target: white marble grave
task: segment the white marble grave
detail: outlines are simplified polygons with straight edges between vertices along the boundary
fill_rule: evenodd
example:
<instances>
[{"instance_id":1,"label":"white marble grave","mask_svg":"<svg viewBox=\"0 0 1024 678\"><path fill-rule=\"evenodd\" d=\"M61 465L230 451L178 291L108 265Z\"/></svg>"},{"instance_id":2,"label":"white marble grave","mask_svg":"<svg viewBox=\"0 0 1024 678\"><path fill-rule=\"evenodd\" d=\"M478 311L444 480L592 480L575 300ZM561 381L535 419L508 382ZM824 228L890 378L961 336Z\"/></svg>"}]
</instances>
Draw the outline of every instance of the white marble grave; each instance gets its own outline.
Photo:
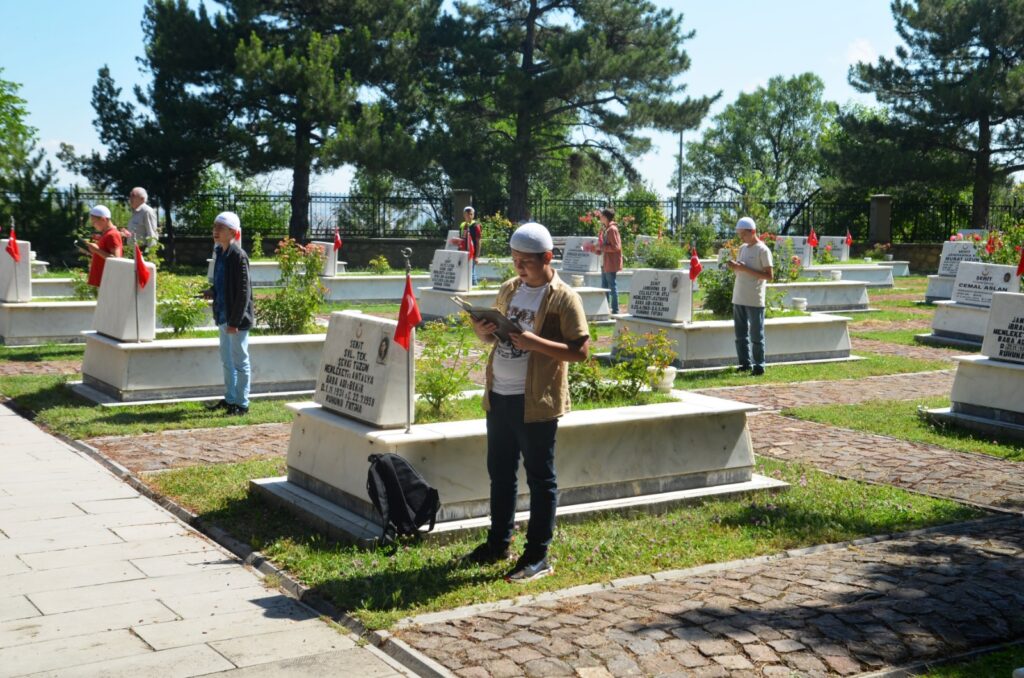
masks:
<instances>
[{"instance_id":1,"label":"white marble grave","mask_svg":"<svg viewBox=\"0 0 1024 678\"><path fill-rule=\"evenodd\" d=\"M788 242L792 247L792 255L800 257L801 265L806 268L813 265L813 248L807 243L807 237L799 236L778 236L775 246L775 256L777 257L781 255L784 243Z\"/></svg>"},{"instance_id":2,"label":"white marble grave","mask_svg":"<svg viewBox=\"0 0 1024 678\"><path fill-rule=\"evenodd\" d=\"M685 322L691 319L692 298L691 283L686 270L634 269L629 306L630 314L636 317L664 321L672 323Z\"/></svg>"},{"instance_id":3,"label":"white marble grave","mask_svg":"<svg viewBox=\"0 0 1024 678\"><path fill-rule=\"evenodd\" d=\"M831 255L838 261L848 261L850 258L850 246L846 244L846 236L819 236L819 252L825 250L826 246L831 245Z\"/></svg>"},{"instance_id":4,"label":"white marble grave","mask_svg":"<svg viewBox=\"0 0 1024 678\"><path fill-rule=\"evenodd\" d=\"M17 303L30 302L32 295L30 249L30 241L17 240L18 247L21 258L20 262L15 262L6 249L9 242L9 238L2 238L0 242L0 302Z\"/></svg>"},{"instance_id":5,"label":"white marble grave","mask_svg":"<svg viewBox=\"0 0 1024 678\"><path fill-rule=\"evenodd\" d=\"M951 392L951 407L926 410L929 418L993 435L1024 441L1024 293L996 292L992 295L991 306L980 355L957 356L957 370Z\"/></svg>"},{"instance_id":6,"label":"white marble grave","mask_svg":"<svg viewBox=\"0 0 1024 678\"><path fill-rule=\"evenodd\" d=\"M960 265L954 284L952 300L957 303L990 308L992 300L992 295L997 292L1019 292L1019 278L1016 274L1016 267L1005 265L997 265L978 262L964 262Z\"/></svg>"},{"instance_id":7,"label":"white marble grave","mask_svg":"<svg viewBox=\"0 0 1024 678\"><path fill-rule=\"evenodd\" d=\"M461 239L461 235L459 230L455 229L456 230L448 230L446 237L444 250L451 251L460 251L460 246L459 242Z\"/></svg>"},{"instance_id":8,"label":"white marble grave","mask_svg":"<svg viewBox=\"0 0 1024 678\"><path fill-rule=\"evenodd\" d=\"M335 250L333 241L329 242L325 241L313 241L311 244L319 246L324 249L325 259L322 273L322 277L333 277L337 275L339 266L338 257L338 251Z\"/></svg>"},{"instance_id":9,"label":"white marble grave","mask_svg":"<svg viewBox=\"0 0 1024 678\"><path fill-rule=\"evenodd\" d=\"M841 280L852 280L866 283L869 287L878 288L892 288L894 284L894 272L892 266L878 265L837 264L813 265L805 268L800 274L810 278L833 279L833 272L838 271Z\"/></svg>"},{"instance_id":10,"label":"white marble grave","mask_svg":"<svg viewBox=\"0 0 1024 678\"><path fill-rule=\"evenodd\" d=\"M583 237L573 236L567 238L562 257L561 269L567 273L600 273L601 257L594 251L598 242L598 237Z\"/></svg>"},{"instance_id":11,"label":"white marble grave","mask_svg":"<svg viewBox=\"0 0 1024 678\"><path fill-rule=\"evenodd\" d=\"M392 340L398 322L349 311L331 313L313 401L333 413L355 419L376 427L391 428L405 426L411 389L408 389L407 351Z\"/></svg>"},{"instance_id":12,"label":"white marble grave","mask_svg":"<svg viewBox=\"0 0 1024 678\"><path fill-rule=\"evenodd\" d=\"M436 290L455 292L468 291L471 287L471 267L468 252L462 251L436 250L430 271L432 287Z\"/></svg>"},{"instance_id":13,"label":"white marble grave","mask_svg":"<svg viewBox=\"0 0 1024 678\"><path fill-rule=\"evenodd\" d=\"M936 301L931 334L918 335L917 340L934 345L961 346L967 348L980 348L988 320L992 295L997 292L1020 292L1020 281L1013 266L998 265L966 261L960 262L952 293L952 299Z\"/></svg>"},{"instance_id":14,"label":"white marble grave","mask_svg":"<svg viewBox=\"0 0 1024 678\"><path fill-rule=\"evenodd\" d=\"M133 259L111 257L106 260L99 290L96 309L93 319L93 329L106 336L119 341L151 341L155 339L156 323L156 287L157 283L155 266L149 262L145 264L150 273L150 280L144 288L139 289L136 280L136 263Z\"/></svg>"},{"instance_id":15,"label":"white marble grave","mask_svg":"<svg viewBox=\"0 0 1024 678\"><path fill-rule=\"evenodd\" d=\"M961 262L975 262L980 261L975 244L970 241L945 241L943 245L937 275L928 275L928 283L925 295L925 301L929 303L951 299L955 278Z\"/></svg>"}]
</instances>

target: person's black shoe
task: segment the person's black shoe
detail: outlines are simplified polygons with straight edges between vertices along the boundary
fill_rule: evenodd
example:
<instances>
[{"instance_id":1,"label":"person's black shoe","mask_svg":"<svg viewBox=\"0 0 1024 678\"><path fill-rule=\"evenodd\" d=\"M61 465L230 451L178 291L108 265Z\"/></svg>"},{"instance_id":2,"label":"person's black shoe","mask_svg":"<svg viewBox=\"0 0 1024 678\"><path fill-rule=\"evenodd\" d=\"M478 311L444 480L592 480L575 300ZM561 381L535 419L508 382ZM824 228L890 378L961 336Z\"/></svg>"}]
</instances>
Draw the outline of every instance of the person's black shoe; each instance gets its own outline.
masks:
<instances>
[{"instance_id":1,"label":"person's black shoe","mask_svg":"<svg viewBox=\"0 0 1024 678\"><path fill-rule=\"evenodd\" d=\"M735 372L747 372L752 370L751 366L747 365L741 365L736 368Z\"/></svg>"},{"instance_id":2,"label":"person's black shoe","mask_svg":"<svg viewBox=\"0 0 1024 678\"><path fill-rule=\"evenodd\" d=\"M462 566L479 565L485 565L500 562L509 558L510 554L508 546L500 547L496 547L489 542L485 542L477 546L474 550L458 559L458 564Z\"/></svg>"},{"instance_id":3,"label":"person's black shoe","mask_svg":"<svg viewBox=\"0 0 1024 678\"><path fill-rule=\"evenodd\" d=\"M244 406L236 405L230 405L226 413L232 416L243 416L249 413L249 408Z\"/></svg>"},{"instance_id":4,"label":"person's black shoe","mask_svg":"<svg viewBox=\"0 0 1024 678\"><path fill-rule=\"evenodd\" d=\"M548 576L554 572L554 568L550 563L546 555L531 554L528 549L517 561L515 566L512 569L505 577L505 581L512 583L525 583Z\"/></svg>"},{"instance_id":5,"label":"person's black shoe","mask_svg":"<svg viewBox=\"0 0 1024 678\"><path fill-rule=\"evenodd\" d=\"M214 402L208 402L204 403L204 408L209 411L224 410L226 411L230 409L231 405L224 399Z\"/></svg>"},{"instance_id":6,"label":"person's black shoe","mask_svg":"<svg viewBox=\"0 0 1024 678\"><path fill-rule=\"evenodd\" d=\"M756 367L751 370L752 377L753 376L761 376L765 374L765 372L764 368L760 367Z\"/></svg>"}]
</instances>

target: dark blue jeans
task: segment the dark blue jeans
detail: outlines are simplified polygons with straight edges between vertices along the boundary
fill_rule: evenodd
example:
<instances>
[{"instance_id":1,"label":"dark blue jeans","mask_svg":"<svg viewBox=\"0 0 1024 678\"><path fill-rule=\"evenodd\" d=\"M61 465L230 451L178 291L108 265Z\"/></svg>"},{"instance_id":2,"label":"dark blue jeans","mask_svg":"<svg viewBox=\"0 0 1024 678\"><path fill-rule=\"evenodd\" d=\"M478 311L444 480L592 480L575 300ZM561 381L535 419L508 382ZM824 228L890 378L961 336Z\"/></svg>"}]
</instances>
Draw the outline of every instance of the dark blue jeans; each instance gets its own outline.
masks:
<instances>
[{"instance_id":1,"label":"dark blue jeans","mask_svg":"<svg viewBox=\"0 0 1024 678\"><path fill-rule=\"evenodd\" d=\"M619 304L617 286L617 272L609 272L601 271L601 283L604 288L608 290L607 295L610 306L611 313L615 314L619 314Z\"/></svg>"},{"instance_id":2,"label":"dark blue jeans","mask_svg":"<svg viewBox=\"0 0 1024 678\"><path fill-rule=\"evenodd\" d=\"M740 365L763 369L765 365L765 343L764 339L765 317L765 308L733 304L736 351Z\"/></svg>"},{"instance_id":3,"label":"dark blue jeans","mask_svg":"<svg viewBox=\"0 0 1024 678\"><path fill-rule=\"evenodd\" d=\"M558 419L524 424L524 395L505 396L490 392L490 410L487 414L487 462L490 484L491 527L488 540L495 547L504 547L510 543L514 527L514 518L517 494L517 477L520 455L522 456L530 493L530 515L527 532L527 549L546 554L553 537L557 499L557 487L554 453Z\"/></svg>"}]
</instances>

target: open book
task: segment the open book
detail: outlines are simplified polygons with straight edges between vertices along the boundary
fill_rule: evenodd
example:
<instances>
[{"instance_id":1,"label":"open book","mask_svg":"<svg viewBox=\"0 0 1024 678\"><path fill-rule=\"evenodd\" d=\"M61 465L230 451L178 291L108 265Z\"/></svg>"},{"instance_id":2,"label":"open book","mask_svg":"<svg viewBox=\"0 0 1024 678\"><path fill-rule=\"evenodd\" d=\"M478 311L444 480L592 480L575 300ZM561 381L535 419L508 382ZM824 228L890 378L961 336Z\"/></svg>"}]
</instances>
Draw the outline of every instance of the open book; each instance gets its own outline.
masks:
<instances>
[{"instance_id":1,"label":"open book","mask_svg":"<svg viewBox=\"0 0 1024 678\"><path fill-rule=\"evenodd\" d=\"M509 332L515 332L520 333L524 330L516 321L508 318L497 309L493 307L477 307L458 296L454 296L450 298L472 317L476 320L486 320L498 326L494 333L501 341L509 342Z\"/></svg>"}]
</instances>

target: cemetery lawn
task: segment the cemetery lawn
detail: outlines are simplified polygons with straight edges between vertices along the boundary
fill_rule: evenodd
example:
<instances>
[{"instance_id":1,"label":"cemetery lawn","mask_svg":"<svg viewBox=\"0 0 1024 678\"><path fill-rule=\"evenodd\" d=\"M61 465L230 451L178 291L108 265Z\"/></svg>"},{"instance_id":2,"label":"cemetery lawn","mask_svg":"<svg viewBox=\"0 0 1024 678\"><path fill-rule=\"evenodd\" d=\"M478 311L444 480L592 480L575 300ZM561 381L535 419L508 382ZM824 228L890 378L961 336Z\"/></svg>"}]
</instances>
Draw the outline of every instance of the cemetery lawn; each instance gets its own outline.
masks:
<instances>
[{"instance_id":1,"label":"cemetery lawn","mask_svg":"<svg viewBox=\"0 0 1024 678\"><path fill-rule=\"evenodd\" d=\"M991 437L951 427L938 427L918 416L917 412L918 406L933 408L949 406L950 402L947 396L906 401L872 401L856 405L826 405L791 408L783 410L784 415L844 428L884 435L908 441L930 444L957 451L986 454L1013 461L1024 461L1024 446L1019 443L995 441Z\"/></svg>"},{"instance_id":2,"label":"cemetery lawn","mask_svg":"<svg viewBox=\"0 0 1024 678\"><path fill-rule=\"evenodd\" d=\"M733 369L685 372L676 376L675 387L688 390L730 386L746 386L773 383L788 383L808 381L855 379L872 376L950 369L949 363L942 361L920 359L860 352L863 360L821 363L785 365L767 365L764 376L754 377L747 373L736 373Z\"/></svg>"},{"instance_id":3,"label":"cemetery lawn","mask_svg":"<svg viewBox=\"0 0 1024 678\"><path fill-rule=\"evenodd\" d=\"M406 616L630 576L776 553L784 550L967 520L986 513L954 502L917 495L899 489L838 479L803 465L759 459L757 472L786 480L792 488L782 493L759 492L739 499L716 500L675 509L663 515L608 516L580 523L560 523L552 546L555 574L525 586L504 583L502 577L513 561L488 566L458 567L453 562L483 540L483 533L448 544L405 541L396 549L363 550L333 543L297 522L290 513L267 505L248 493L248 479L284 475L286 460L279 458L167 471L144 476L154 489L197 513L205 524L218 526L259 551L327 599L374 629L387 628ZM525 538L520 529L513 543L515 557Z\"/></svg>"},{"instance_id":4,"label":"cemetery lawn","mask_svg":"<svg viewBox=\"0 0 1024 678\"><path fill-rule=\"evenodd\" d=\"M857 331L855 327L850 329L850 334L851 338L860 338L910 346L922 346L915 338L915 335L929 333L924 329L886 330L865 330Z\"/></svg>"},{"instance_id":5,"label":"cemetery lawn","mask_svg":"<svg viewBox=\"0 0 1024 678\"><path fill-rule=\"evenodd\" d=\"M42 362L54 360L70 360L81 359L84 354L85 344L46 344L31 346L6 346L0 347L0 362Z\"/></svg>"},{"instance_id":6,"label":"cemetery lawn","mask_svg":"<svg viewBox=\"0 0 1024 678\"><path fill-rule=\"evenodd\" d=\"M1018 643L1010 648L988 654L976 659L929 669L925 674L920 674L921 678L1005 678L1010 676L1015 669L1024 666L1024 645Z\"/></svg>"}]
</instances>

